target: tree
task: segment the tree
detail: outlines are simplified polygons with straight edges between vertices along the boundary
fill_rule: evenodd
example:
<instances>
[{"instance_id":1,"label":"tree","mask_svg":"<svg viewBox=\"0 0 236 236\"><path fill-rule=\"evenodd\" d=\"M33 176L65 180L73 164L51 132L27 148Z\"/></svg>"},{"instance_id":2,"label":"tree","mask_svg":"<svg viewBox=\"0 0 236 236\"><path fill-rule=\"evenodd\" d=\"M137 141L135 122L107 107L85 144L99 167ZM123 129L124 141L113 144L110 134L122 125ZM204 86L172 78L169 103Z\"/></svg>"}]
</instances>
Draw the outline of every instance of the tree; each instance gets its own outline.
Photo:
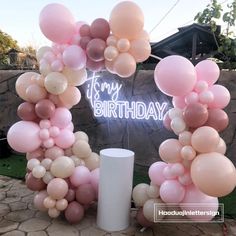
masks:
<instances>
[{"instance_id":1,"label":"tree","mask_svg":"<svg viewBox=\"0 0 236 236\"><path fill-rule=\"evenodd\" d=\"M218 3L217 0L213 0L203 11L198 13L193 20L197 20L198 23L203 24L207 24L211 26L211 29L213 33L215 33L217 28L217 24L215 20L220 19L227 24L226 30L221 33L220 34L218 40L216 40L216 43L218 47L218 51L222 56L223 61L225 61L225 67L229 69L235 69L236 67L236 39L234 34L232 30L231 29L235 26L236 20L236 0L235 0L231 3L227 5L228 11L224 12L223 16L222 13L222 8L221 4Z\"/></svg>"},{"instance_id":2,"label":"tree","mask_svg":"<svg viewBox=\"0 0 236 236\"><path fill-rule=\"evenodd\" d=\"M6 63L6 56L5 54L12 48L19 49L19 47L16 40L14 40L11 36L4 32L0 30L0 63L3 64L1 63Z\"/></svg>"}]
</instances>

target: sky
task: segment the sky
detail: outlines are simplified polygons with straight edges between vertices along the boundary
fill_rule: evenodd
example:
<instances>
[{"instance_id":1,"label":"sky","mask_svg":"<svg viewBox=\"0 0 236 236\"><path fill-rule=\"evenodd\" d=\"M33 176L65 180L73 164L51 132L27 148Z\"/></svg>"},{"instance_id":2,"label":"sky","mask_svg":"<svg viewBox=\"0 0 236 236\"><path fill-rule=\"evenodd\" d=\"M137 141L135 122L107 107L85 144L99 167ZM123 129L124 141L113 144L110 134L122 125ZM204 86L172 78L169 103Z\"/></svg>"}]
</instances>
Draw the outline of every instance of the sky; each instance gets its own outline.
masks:
<instances>
[{"instance_id":1,"label":"sky","mask_svg":"<svg viewBox=\"0 0 236 236\"><path fill-rule=\"evenodd\" d=\"M21 47L26 46L32 46L37 49L42 46L51 45L51 42L49 42L40 30L38 22L39 15L44 6L51 3L60 3L67 7L72 13L77 21L83 21L90 23L97 18L101 18L109 19L109 15L115 5L122 0L54 0L56 1L48 0L21 0L23 1L15 0L6 0L1 1L0 12L0 30L4 31L16 39ZM157 42L166 37L176 32L178 27L184 26L193 23L194 16L200 11L202 11L211 0L134 0L134 2L138 4L144 13L145 24L144 29L149 33L158 23L158 26L150 33L151 42ZM159 24L160 21L175 3L176 5L170 13L165 17L163 21ZM219 0L225 7L230 1Z\"/></svg>"}]
</instances>

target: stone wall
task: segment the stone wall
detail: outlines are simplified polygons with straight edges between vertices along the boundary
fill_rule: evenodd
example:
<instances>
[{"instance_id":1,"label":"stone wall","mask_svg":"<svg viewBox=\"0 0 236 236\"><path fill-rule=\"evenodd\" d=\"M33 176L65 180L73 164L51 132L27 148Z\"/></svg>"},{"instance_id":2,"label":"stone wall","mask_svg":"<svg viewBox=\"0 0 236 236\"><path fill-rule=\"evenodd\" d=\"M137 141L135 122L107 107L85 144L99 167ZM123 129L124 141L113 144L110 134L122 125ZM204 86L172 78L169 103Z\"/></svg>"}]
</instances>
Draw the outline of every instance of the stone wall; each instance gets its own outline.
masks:
<instances>
[{"instance_id":1,"label":"stone wall","mask_svg":"<svg viewBox=\"0 0 236 236\"><path fill-rule=\"evenodd\" d=\"M113 147L118 147L130 149L134 151L136 155L135 161L136 166L147 167L155 161L159 160L158 153L158 148L161 142L170 137L174 137L173 133L166 131L160 120L154 120L152 116L149 120L141 119L133 119L95 117L90 103L86 96L89 82L80 87L82 98L80 103L72 109L73 119L76 131L79 130L85 131L89 135L91 148L96 152L104 148ZM126 101L141 101L146 104L158 102L166 102L167 106L165 112L171 107L170 98L160 92L155 85L153 78L153 71L140 71L134 76L127 79L121 79L104 71L102 77L98 78L100 83L107 82L122 85L119 95L119 99ZM0 129L6 132L12 124L18 120L16 113L17 107L21 102L15 91L14 85L17 78L23 71L0 71ZM218 82L228 88L231 94L232 98L230 103L226 109L230 119L230 124L227 129L220 134L226 142L228 147L227 151L227 155L236 165L236 140L235 136L236 122L236 72L229 72L223 71ZM105 100L112 94L106 94L106 88L103 92L103 99Z\"/></svg>"}]
</instances>

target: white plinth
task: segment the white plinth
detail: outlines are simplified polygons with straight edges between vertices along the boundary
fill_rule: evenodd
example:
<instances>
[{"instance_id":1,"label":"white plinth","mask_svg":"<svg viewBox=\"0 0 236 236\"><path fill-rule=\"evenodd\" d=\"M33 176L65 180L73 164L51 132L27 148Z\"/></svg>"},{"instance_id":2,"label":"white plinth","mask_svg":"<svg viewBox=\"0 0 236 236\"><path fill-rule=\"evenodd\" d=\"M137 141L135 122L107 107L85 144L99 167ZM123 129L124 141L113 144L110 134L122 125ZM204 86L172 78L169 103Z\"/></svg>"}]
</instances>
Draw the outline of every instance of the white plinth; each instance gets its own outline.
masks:
<instances>
[{"instance_id":1,"label":"white plinth","mask_svg":"<svg viewBox=\"0 0 236 236\"><path fill-rule=\"evenodd\" d=\"M100 165L99 190L98 197L97 225L102 229L108 231L119 231L124 229L128 227L130 223L130 215L131 199L133 179L134 153L130 150L114 148L106 149L100 151L100 158L101 156Z\"/></svg>"}]
</instances>

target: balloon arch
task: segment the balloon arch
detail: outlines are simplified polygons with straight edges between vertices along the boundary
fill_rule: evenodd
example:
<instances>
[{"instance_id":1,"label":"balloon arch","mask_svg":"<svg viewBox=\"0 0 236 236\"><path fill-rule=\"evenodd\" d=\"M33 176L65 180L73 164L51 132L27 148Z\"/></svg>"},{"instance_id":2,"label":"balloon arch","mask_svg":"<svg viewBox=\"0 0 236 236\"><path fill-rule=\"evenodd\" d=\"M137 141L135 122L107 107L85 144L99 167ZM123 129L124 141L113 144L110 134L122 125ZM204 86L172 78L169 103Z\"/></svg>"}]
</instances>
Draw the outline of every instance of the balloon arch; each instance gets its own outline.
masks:
<instances>
[{"instance_id":1,"label":"balloon arch","mask_svg":"<svg viewBox=\"0 0 236 236\"><path fill-rule=\"evenodd\" d=\"M25 153L28 161L27 167L26 184L30 190L37 191L34 200L34 204L39 210L47 211L50 217L56 218L64 211L66 219L71 223L77 223L83 218L85 210L97 199L99 172L99 156L91 150L86 133L80 131L73 133L72 115L69 110L81 100L81 93L77 87L83 84L87 78L86 68L95 72L99 71L105 68L111 73L116 74L123 78L131 76L136 71L136 63L144 61L150 56L151 50L148 33L143 30L144 22L144 17L141 9L134 2L124 1L115 6L110 15L109 22L101 18L94 20L91 25L81 22L76 22L69 10L60 4L49 4L42 9L39 19L39 24L42 32L52 43L51 47L46 46L39 49L37 53L40 74L33 72L26 72L16 80L16 92L25 102L19 105L17 113L22 120L14 124L9 130L7 138L10 145L16 151ZM222 109L226 107L230 100L230 94L226 88L214 83L218 80L220 72L216 63L210 60L205 60L199 63L194 67L190 61L180 56L170 56L161 60L155 68L154 77L157 87L164 93L173 97L173 108L166 113L164 120L164 126L176 134L178 138L165 140L159 147L159 154L162 160L152 164L149 169L150 184L139 184L133 190L133 199L138 210L137 219L142 226L150 226L154 221L154 207L155 203L162 210L170 203L180 204L185 203L195 203L214 204L213 210L218 210L218 197L224 196L230 193L235 187L236 173L234 165L225 155L226 145L218 133L226 128L228 124L228 116ZM211 220L213 216L199 218L207 221ZM195 216L188 216L194 220ZM159 215L159 220L164 217Z\"/></svg>"}]
</instances>

